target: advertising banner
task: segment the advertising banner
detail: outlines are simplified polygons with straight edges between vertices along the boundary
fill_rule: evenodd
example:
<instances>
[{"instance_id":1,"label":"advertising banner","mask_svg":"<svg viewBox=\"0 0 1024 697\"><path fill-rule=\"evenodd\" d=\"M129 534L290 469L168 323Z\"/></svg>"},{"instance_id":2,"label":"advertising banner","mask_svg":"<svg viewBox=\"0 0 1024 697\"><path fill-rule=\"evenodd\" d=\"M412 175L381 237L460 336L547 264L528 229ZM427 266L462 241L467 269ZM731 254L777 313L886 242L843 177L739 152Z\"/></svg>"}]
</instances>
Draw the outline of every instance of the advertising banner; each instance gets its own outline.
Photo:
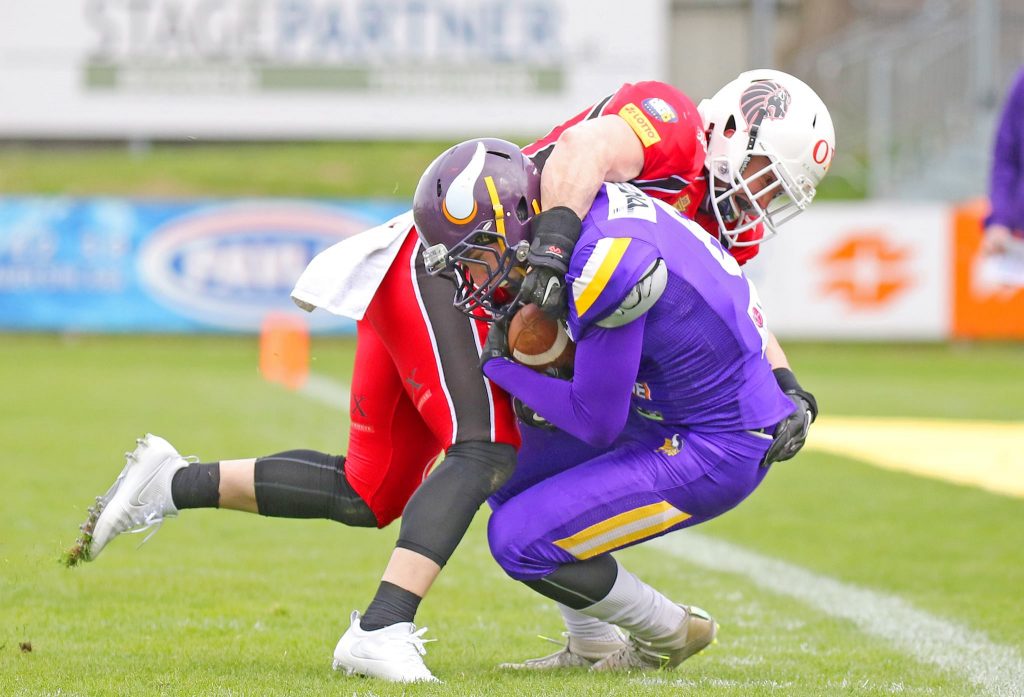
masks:
<instances>
[{"instance_id":1,"label":"advertising banner","mask_svg":"<svg viewBox=\"0 0 1024 697\"><path fill-rule=\"evenodd\" d=\"M297 278L315 254L338 241L391 218L406 208L401 203L348 202L344 203L278 200L222 200L187 202L144 202L116 199L0 198L0 329L99 332L256 332L269 312L293 313L307 318L312 331L350 331L354 324L320 310L308 315L295 307L288 296Z\"/></svg>"},{"instance_id":2,"label":"advertising banner","mask_svg":"<svg viewBox=\"0 0 1024 697\"><path fill-rule=\"evenodd\" d=\"M623 3L618 0L170 0L35 0L3 3L0 9L0 94L17 96L0 109L0 137L257 139L262 138L361 138L496 135L536 137L628 81L666 78L668 0Z\"/></svg>"},{"instance_id":3,"label":"advertising banner","mask_svg":"<svg viewBox=\"0 0 1024 697\"><path fill-rule=\"evenodd\" d=\"M985 201L976 201L958 208L954 214L954 296L953 335L958 338L977 338L1024 339L1024 239L1015 239L1001 254L983 255L980 248L982 239L982 222L989 209Z\"/></svg>"},{"instance_id":4,"label":"advertising banner","mask_svg":"<svg viewBox=\"0 0 1024 697\"><path fill-rule=\"evenodd\" d=\"M766 310L769 326L779 337L862 339L939 339L948 337L951 311L951 209L943 204L866 202L848 203L819 202L783 227L778 237L763 244L760 255L747 265L748 274L755 280Z\"/></svg>"},{"instance_id":5,"label":"advertising banner","mask_svg":"<svg viewBox=\"0 0 1024 697\"><path fill-rule=\"evenodd\" d=\"M270 314L300 316L315 332L350 332L354 324L319 309L310 315L296 308L288 296L297 278L315 254L340 240L388 220L407 209L403 201L324 201L273 199L214 200L179 202L94 198L0 197L0 330L111 332L257 332ZM996 258L980 255L982 203L956 209L941 203L819 202L785 226L744 269L758 289L770 329L783 339L916 340L1024 338L1024 249Z\"/></svg>"}]
</instances>

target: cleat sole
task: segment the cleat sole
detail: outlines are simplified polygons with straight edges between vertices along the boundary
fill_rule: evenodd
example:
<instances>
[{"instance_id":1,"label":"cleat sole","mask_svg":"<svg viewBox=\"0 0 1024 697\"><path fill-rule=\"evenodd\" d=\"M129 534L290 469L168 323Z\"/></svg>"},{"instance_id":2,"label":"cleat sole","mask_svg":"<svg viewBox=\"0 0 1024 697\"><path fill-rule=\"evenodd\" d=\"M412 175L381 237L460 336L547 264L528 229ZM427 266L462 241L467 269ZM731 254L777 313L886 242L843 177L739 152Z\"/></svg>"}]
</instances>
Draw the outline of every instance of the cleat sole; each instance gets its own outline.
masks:
<instances>
[{"instance_id":1,"label":"cleat sole","mask_svg":"<svg viewBox=\"0 0 1024 697\"><path fill-rule=\"evenodd\" d=\"M91 550L92 534L98 519L109 502L117 492L135 458L133 453L126 453L126 464L120 473L106 493L95 497L95 505L87 509L88 515L86 519L79 527L82 533L73 545L61 554L60 561L64 566L71 568L78 565L82 562L92 561Z\"/></svg>"}]
</instances>

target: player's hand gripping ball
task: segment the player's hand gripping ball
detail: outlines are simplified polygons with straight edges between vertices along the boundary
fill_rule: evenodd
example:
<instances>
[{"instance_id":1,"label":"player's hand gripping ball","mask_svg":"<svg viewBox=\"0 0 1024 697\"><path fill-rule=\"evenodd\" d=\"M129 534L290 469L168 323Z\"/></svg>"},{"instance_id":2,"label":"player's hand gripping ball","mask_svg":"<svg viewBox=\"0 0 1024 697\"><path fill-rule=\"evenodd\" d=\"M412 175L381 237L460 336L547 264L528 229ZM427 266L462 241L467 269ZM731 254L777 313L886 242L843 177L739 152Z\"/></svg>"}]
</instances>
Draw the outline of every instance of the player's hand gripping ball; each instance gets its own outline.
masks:
<instances>
[{"instance_id":1,"label":"player's hand gripping ball","mask_svg":"<svg viewBox=\"0 0 1024 697\"><path fill-rule=\"evenodd\" d=\"M574 357L575 345L570 339L562 323L550 317L537 304L526 304L511 319L508 329L508 344L511 355L518 362L540 372L553 368L561 368L571 365Z\"/></svg>"}]
</instances>

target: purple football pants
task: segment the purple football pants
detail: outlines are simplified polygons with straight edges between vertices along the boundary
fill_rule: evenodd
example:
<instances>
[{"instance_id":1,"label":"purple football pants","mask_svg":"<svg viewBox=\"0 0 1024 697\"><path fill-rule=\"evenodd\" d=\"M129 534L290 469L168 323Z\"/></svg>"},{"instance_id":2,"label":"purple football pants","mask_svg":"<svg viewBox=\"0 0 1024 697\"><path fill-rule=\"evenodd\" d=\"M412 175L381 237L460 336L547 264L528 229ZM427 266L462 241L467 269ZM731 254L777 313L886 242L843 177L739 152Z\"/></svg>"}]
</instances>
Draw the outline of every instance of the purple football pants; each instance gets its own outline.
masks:
<instances>
[{"instance_id":1,"label":"purple football pants","mask_svg":"<svg viewBox=\"0 0 1024 697\"><path fill-rule=\"evenodd\" d=\"M768 471L759 464L772 441L769 436L751 432L704 433L655 422L633 414L622 434L610 448L599 450L565 434L523 427L523 447L512 479L489 500L494 510L487 529L492 554L507 574L518 581L542 578L561 565L587 559L706 521L734 508L758 486Z\"/></svg>"}]
</instances>

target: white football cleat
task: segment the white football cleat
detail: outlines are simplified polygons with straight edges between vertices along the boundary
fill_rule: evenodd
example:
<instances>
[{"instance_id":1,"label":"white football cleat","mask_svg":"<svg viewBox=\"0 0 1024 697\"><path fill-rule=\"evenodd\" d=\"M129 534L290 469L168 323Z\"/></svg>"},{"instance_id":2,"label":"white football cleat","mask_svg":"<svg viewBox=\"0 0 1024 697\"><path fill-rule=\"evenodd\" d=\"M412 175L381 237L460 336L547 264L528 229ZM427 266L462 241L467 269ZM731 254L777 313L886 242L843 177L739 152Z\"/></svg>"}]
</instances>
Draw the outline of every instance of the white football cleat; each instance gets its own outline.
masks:
<instances>
[{"instance_id":1,"label":"white football cleat","mask_svg":"<svg viewBox=\"0 0 1024 697\"><path fill-rule=\"evenodd\" d=\"M422 657L426 652L424 644L429 641L422 638L428 627L416 628L412 622L397 623L372 631L363 630L360 625L360 614L354 610L351 616L351 625L338 642L333 657L333 668L350 674L357 674L397 682L439 682L425 664Z\"/></svg>"},{"instance_id":2,"label":"white football cleat","mask_svg":"<svg viewBox=\"0 0 1024 697\"><path fill-rule=\"evenodd\" d=\"M126 454L126 465L106 494L97 498L96 505L90 509L90 516L81 527L83 533L75 548L67 554L66 561L70 566L80 560L93 561L112 539L124 532L140 532L154 526L159 526L165 518L176 516L178 512L171 497L171 481L175 472L189 464L172 445L158 436L148 434L137 440L137 449Z\"/></svg>"}]
</instances>

